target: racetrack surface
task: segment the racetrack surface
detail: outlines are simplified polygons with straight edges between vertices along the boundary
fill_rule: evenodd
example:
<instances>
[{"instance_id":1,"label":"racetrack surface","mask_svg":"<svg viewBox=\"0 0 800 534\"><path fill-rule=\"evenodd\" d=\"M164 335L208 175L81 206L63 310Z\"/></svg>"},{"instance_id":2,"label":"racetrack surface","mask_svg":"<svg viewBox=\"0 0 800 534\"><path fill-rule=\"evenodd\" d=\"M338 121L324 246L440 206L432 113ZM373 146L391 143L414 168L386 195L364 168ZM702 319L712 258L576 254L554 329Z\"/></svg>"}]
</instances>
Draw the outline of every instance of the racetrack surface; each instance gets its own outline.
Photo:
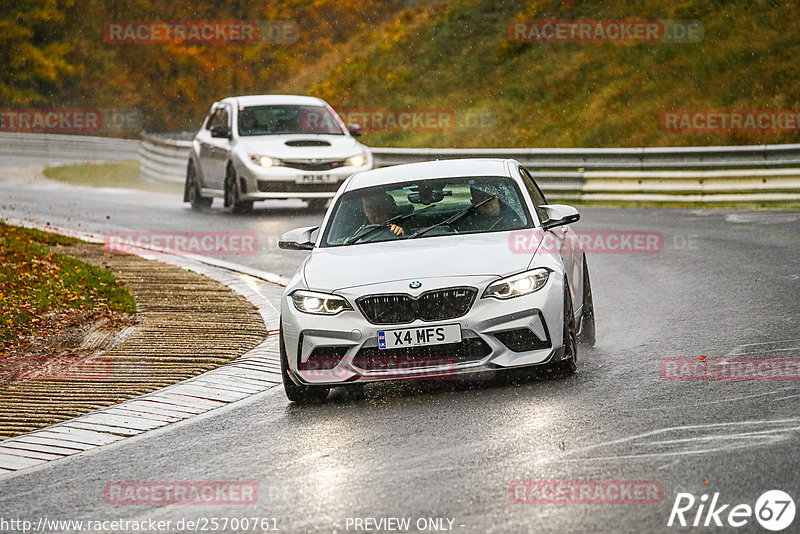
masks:
<instances>
[{"instance_id":1,"label":"racetrack surface","mask_svg":"<svg viewBox=\"0 0 800 534\"><path fill-rule=\"evenodd\" d=\"M484 383L393 384L370 388L366 401L348 402L338 390L325 405L302 407L288 403L280 387L183 422L57 462L0 477L0 518L101 520L188 519L219 517L273 517L282 532L355 531L353 518L409 517L413 528L419 518L450 518L456 532L670 532L667 524L677 493L719 494L719 503L732 505L719 516L724 523L731 507L742 502L753 506L762 493L776 488L799 497L800 383L794 380L688 382L661 379L662 359L734 356L773 358L800 358L800 211L583 208L576 231L661 232L663 249L651 254L594 253L589 258L598 328L597 347L580 346L578 374L568 379L542 379L507 385ZM259 203L251 216L230 215L216 207L195 213L177 197L163 194L69 186L42 180L15 181L13 173L0 171L0 215L99 235L123 231L180 232L185 231L256 232L260 239L257 254L219 256L226 260L286 276L291 275L306 253L277 250L276 239L287 229L320 223L321 214L309 214L300 202ZM116 481L228 481L254 482L260 490L256 505L114 505L104 502L103 488ZM508 489L516 480L655 481L664 489L659 501L649 504L537 504L512 502ZM752 516L749 521L739 532L764 532ZM697 505L685 517L694 521Z\"/></svg>"}]
</instances>

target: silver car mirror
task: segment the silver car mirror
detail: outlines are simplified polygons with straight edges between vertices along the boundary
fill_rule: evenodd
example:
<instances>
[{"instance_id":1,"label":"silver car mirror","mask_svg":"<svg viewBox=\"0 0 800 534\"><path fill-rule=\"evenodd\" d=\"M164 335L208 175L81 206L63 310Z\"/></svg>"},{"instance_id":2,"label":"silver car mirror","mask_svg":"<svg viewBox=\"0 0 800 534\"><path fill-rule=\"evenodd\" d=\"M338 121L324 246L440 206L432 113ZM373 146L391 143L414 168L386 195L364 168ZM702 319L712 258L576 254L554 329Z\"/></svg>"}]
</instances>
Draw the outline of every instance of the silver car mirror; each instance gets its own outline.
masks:
<instances>
[{"instance_id":1,"label":"silver car mirror","mask_svg":"<svg viewBox=\"0 0 800 534\"><path fill-rule=\"evenodd\" d=\"M580 219L580 215L576 208L567 205L553 204L548 205L543 205L539 207L544 210L548 218L542 222L542 227L545 229L549 229L569 224L576 222Z\"/></svg>"},{"instance_id":2,"label":"silver car mirror","mask_svg":"<svg viewBox=\"0 0 800 534\"><path fill-rule=\"evenodd\" d=\"M317 225L312 227L304 227L291 230L282 235L279 240L278 245L280 249L293 250L310 250L314 248L314 243L311 236L319 227Z\"/></svg>"},{"instance_id":3,"label":"silver car mirror","mask_svg":"<svg viewBox=\"0 0 800 534\"><path fill-rule=\"evenodd\" d=\"M225 138L229 139L232 137L231 130L227 126L221 125L215 125L210 128L210 133L212 138Z\"/></svg>"}]
</instances>

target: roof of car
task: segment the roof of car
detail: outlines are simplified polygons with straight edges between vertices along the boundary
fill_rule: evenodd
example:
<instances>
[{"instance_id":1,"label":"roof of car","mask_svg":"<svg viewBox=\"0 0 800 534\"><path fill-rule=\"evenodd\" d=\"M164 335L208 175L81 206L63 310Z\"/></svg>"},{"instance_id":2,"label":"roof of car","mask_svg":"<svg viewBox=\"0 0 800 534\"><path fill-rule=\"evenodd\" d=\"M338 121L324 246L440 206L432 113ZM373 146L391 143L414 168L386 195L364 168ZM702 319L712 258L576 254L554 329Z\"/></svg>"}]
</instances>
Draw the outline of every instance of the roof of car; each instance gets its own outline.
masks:
<instances>
[{"instance_id":1,"label":"roof of car","mask_svg":"<svg viewBox=\"0 0 800 534\"><path fill-rule=\"evenodd\" d=\"M229 97L224 100L243 106L266 105L326 105L325 101L314 97L295 95L269 94L267 95L250 95Z\"/></svg>"},{"instance_id":2,"label":"roof of car","mask_svg":"<svg viewBox=\"0 0 800 534\"><path fill-rule=\"evenodd\" d=\"M464 159L440 160L392 166L368 171L354 175L347 185L347 190L358 189L383 184L394 183L423 178L442 178L458 176L508 176L507 163L513 160L488 158L470 158Z\"/></svg>"}]
</instances>

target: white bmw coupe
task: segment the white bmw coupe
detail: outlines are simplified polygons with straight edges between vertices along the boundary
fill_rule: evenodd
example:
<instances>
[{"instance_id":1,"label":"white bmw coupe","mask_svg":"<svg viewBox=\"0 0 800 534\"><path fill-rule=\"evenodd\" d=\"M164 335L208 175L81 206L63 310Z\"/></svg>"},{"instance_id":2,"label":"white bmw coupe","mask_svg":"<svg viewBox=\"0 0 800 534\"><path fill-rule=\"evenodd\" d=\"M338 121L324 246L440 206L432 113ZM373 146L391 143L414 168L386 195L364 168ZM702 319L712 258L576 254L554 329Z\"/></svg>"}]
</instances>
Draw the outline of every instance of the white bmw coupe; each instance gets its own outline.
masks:
<instances>
[{"instance_id":1,"label":"white bmw coupe","mask_svg":"<svg viewBox=\"0 0 800 534\"><path fill-rule=\"evenodd\" d=\"M577 369L577 341L594 344L595 328L592 296L585 254L569 225L579 220L579 212L570 206L549 204L529 173L514 159L463 159L401 165L355 174L343 183L319 227L298 228L281 236L280 248L312 251L286 287L281 306L280 350L284 387L289 399L296 402L318 402L325 399L331 386L344 385L357 391L367 382L399 379L457 377L474 373L530 366L546 366L566 375Z\"/></svg>"}]
</instances>

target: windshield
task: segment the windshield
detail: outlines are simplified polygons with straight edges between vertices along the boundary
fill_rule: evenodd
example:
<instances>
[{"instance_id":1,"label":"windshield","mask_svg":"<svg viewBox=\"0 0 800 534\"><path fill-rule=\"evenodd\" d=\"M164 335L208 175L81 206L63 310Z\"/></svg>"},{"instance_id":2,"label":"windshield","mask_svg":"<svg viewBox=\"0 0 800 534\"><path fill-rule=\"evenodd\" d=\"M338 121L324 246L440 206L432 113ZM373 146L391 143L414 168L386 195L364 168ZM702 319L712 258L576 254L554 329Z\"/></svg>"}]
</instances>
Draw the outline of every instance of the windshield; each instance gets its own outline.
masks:
<instances>
[{"instance_id":1,"label":"windshield","mask_svg":"<svg viewBox=\"0 0 800 534\"><path fill-rule=\"evenodd\" d=\"M390 240L424 238L435 236L507 231L531 227L531 219L515 182L508 177L455 177L446 179L424 180L359 189L343 194L334 209L323 238L323 246L341 246Z\"/></svg>"},{"instance_id":2,"label":"windshield","mask_svg":"<svg viewBox=\"0 0 800 534\"><path fill-rule=\"evenodd\" d=\"M239 108L238 132L240 136L276 135L285 134L322 134L345 135L340 122L328 109L322 106L282 105L270 105L268 106L252 106Z\"/></svg>"}]
</instances>

